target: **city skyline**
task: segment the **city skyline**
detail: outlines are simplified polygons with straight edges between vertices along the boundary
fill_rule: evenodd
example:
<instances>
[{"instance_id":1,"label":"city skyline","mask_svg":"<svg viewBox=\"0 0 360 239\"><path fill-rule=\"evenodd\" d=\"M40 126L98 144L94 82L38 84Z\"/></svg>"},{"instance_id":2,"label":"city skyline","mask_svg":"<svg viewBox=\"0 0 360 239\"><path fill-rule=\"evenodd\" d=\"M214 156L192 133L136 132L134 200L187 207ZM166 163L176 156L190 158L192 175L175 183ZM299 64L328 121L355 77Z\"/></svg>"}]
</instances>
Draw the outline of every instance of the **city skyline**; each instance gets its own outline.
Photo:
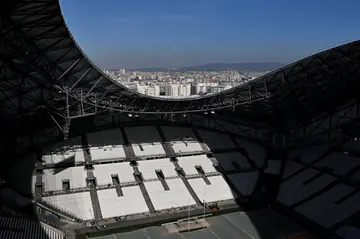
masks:
<instances>
[{"instance_id":1,"label":"city skyline","mask_svg":"<svg viewBox=\"0 0 360 239\"><path fill-rule=\"evenodd\" d=\"M345 3L337 1L318 2L307 0L299 2L289 2L282 0L269 2L264 0L252 1L235 1L231 0L219 1L206 0L171 2L157 0L151 1L144 1L140 0L136 2L110 0L105 2L92 0L84 2L77 1L61 0L61 4L64 15L70 30L79 44L94 62L102 68L132 68L165 67L169 68L196 65L217 62L277 62L286 64L315 53L359 38L359 32L355 30L360 19L357 10L360 6L358 1L350 0Z\"/></svg>"}]
</instances>

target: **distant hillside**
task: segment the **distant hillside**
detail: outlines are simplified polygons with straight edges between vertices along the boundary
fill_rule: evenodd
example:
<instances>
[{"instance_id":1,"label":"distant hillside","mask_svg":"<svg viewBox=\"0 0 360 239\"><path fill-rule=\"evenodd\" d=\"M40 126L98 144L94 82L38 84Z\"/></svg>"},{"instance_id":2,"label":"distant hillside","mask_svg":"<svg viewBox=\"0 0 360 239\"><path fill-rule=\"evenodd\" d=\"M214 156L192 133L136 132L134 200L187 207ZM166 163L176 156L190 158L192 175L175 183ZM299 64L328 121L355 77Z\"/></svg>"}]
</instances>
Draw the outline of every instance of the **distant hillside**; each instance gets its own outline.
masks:
<instances>
[{"instance_id":1,"label":"distant hillside","mask_svg":"<svg viewBox=\"0 0 360 239\"><path fill-rule=\"evenodd\" d=\"M284 66L283 64L271 62L263 62L261 63L213 63L195 66L182 67L178 68L151 68L131 69L128 70L134 70L146 72L154 72L161 71L165 72L167 71L171 72L200 71L215 71L234 70L252 72L262 72L274 70Z\"/></svg>"},{"instance_id":2,"label":"distant hillside","mask_svg":"<svg viewBox=\"0 0 360 239\"><path fill-rule=\"evenodd\" d=\"M213 63L195 66L185 67L180 68L181 70L186 71L218 71L229 70L248 71L261 72L274 70L279 68L283 66L283 64L270 62L266 62L262 63Z\"/></svg>"}]
</instances>

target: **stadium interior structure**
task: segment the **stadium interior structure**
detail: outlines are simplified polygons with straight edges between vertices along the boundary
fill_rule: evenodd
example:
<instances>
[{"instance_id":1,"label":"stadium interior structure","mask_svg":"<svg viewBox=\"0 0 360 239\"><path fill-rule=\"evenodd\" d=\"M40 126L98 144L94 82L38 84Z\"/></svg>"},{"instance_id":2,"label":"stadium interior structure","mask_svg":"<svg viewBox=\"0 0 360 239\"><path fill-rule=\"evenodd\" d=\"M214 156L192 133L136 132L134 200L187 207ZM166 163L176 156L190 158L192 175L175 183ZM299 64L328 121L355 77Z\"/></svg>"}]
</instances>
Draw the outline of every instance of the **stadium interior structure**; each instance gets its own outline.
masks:
<instances>
[{"instance_id":1,"label":"stadium interior structure","mask_svg":"<svg viewBox=\"0 0 360 239\"><path fill-rule=\"evenodd\" d=\"M205 97L179 100L153 98L133 92L118 84L96 68L76 44L65 23L58 0L8 0L0 2L0 148L1 157L0 177L0 238L85 238L89 236L105 238L282 238L322 238L349 239L360 238L360 142L359 107L360 41L352 42L311 56L263 76L245 85Z\"/></svg>"}]
</instances>

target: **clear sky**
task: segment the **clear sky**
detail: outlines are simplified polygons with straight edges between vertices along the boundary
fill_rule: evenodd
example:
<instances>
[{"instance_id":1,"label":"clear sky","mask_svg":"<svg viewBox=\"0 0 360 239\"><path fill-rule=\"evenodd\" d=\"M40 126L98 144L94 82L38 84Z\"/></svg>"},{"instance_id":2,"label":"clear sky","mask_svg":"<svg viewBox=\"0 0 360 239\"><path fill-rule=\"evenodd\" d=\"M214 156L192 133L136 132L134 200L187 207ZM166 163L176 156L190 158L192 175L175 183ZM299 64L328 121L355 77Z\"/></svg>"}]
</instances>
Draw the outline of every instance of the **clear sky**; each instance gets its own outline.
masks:
<instances>
[{"instance_id":1,"label":"clear sky","mask_svg":"<svg viewBox=\"0 0 360 239\"><path fill-rule=\"evenodd\" d=\"M75 38L83 49L95 63L104 68L176 67L218 62L270 62L289 63L309 55L341 44L360 39L360 0L197 0L60 0L62 8L67 23Z\"/></svg>"}]
</instances>

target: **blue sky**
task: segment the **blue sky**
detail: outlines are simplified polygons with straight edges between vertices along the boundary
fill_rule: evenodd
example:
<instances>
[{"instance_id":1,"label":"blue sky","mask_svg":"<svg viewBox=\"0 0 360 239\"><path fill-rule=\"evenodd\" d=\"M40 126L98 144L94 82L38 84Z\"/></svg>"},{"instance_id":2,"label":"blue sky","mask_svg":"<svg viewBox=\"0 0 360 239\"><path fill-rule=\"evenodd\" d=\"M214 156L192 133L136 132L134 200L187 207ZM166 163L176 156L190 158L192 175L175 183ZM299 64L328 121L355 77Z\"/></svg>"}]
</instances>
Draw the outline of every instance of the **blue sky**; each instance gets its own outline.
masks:
<instances>
[{"instance_id":1,"label":"blue sky","mask_svg":"<svg viewBox=\"0 0 360 239\"><path fill-rule=\"evenodd\" d=\"M355 40L360 39L360 0L303 0L299 1L289 0L85 0L60 0L65 19L75 38L83 49L95 63L104 68L115 68L130 67L134 68L149 67L175 67L217 62L272 62L289 63L322 50Z\"/></svg>"}]
</instances>

